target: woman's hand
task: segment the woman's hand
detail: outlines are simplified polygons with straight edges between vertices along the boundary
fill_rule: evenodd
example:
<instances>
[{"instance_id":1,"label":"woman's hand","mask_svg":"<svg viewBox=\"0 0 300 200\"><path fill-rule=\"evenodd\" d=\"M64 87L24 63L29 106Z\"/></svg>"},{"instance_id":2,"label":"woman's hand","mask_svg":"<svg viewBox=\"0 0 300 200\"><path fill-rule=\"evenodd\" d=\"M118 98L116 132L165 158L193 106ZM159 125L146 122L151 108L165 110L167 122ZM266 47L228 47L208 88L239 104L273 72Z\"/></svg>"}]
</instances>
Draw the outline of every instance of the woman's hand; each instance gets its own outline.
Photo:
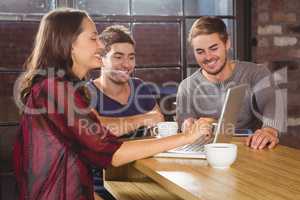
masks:
<instances>
[{"instance_id":1,"label":"woman's hand","mask_svg":"<svg viewBox=\"0 0 300 200\"><path fill-rule=\"evenodd\" d=\"M184 132L188 130L188 129L192 127L192 126L195 122L196 121L198 120L195 118L189 117L191 118L188 118L185 120L184 121L182 124L181 130L183 131L181 132Z\"/></svg>"},{"instance_id":2,"label":"woman's hand","mask_svg":"<svg viewBox=\"0 0 300 200\"><path fill-rule=\"evenodd\" d=\"M213 126L212 123L213 123L217 120L210 118L200 118L194 122L192 126L191 126L186 130L183 133L188 141L189 144L193 143L197 140L208 140L211 138L212 134L212 130Z\"/></svg>"}]
</instances>

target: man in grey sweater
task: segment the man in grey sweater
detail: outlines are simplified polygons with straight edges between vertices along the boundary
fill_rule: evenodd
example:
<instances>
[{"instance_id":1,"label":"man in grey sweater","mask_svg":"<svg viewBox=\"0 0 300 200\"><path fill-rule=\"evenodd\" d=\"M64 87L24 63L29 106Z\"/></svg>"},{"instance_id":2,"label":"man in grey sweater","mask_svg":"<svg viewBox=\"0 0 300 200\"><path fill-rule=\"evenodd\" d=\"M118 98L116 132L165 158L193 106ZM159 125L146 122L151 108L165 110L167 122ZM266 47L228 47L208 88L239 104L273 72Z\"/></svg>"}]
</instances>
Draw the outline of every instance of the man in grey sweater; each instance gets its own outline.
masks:
<instances>
[{"instance_id":1,"label":"man in grey sweater","mask_svg":"<svg viewBox=\"0 0 300 200\"><path fill-rule=\"evenodd\" d=\"M241 84L249 84L249 89L246 94L237 122L237 129L250 129L255 133L248 136L246 141L247 145L255 149L261 149L265 147L274 148L279 141L279 132L283 130L285 125L284 106L286 103L280 94L276 93L276 89L270 71L266 68L253 63L236 61L231 60L227 55L231 44L230 43L224 22L219 17L202 17L195 21L190 31L188 39L193 49L196 60L200 67L200 69L190 76L181 82L177 95L176 119L183 130L188 129L193 123L197 119L201 117L209 117L217 119L220 115L225 96L226 90L233 86Z\"/></svg>"}]
</instances>

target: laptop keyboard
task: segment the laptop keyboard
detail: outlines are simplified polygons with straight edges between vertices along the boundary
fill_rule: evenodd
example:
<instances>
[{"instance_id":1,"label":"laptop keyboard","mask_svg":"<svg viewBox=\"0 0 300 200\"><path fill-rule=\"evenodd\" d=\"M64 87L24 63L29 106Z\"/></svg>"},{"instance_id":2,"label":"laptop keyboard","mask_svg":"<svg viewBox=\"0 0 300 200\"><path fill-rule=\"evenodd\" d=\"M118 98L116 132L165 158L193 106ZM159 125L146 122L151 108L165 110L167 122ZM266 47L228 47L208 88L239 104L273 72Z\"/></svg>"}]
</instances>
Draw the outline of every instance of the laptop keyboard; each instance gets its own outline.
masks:
<instances>
[{"instance_id":1,"label":"laptop keyboard","mask_svg":"<svg viewBox=\"0 0 300 200\"><path fill-rule=\"evenodd\" d=\"M204 145L194 144L189 144L191 145L186 145L182 147L177 148L172 150L173 151L190 152L195 152L204 151Z\"/></svg>"},{"instance_id":2,"label":"laptop keyboard","mask_svg":"<svg viewBox=\"0 0 300 200\"><path fill-rule=\"evenodd\" d=\"M168 152L181 153L195 153L204 152L204 145L211 142L211 141L198 141L192 144L187 145L173 149Z\"/></svg>"}]
</instances>

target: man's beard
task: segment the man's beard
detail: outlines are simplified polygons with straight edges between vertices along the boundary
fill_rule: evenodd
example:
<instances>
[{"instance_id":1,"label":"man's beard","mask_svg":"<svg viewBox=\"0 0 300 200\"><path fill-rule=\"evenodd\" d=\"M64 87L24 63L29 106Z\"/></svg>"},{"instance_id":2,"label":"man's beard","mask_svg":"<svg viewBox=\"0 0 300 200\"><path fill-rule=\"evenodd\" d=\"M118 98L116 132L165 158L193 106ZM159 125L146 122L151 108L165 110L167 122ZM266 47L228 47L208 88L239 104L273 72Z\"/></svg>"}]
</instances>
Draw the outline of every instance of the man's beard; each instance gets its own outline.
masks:
<instances>
[{"instance_id":1,"label":"man's beard","mask_svg":"<svg viewBox=\"0 0 300 200\"><path fill-rule=\"evenodd\" d=\"M221 72L222 72L226 65L227 61L227 57L226 56L223 64L220 68L220 69L215 72L212 72L208 71L201 67L207 74L215 76L219 74ZM205 63L209 62L210 61L206 61Z\"/></svg>"},{"instance_id":2,"label":"man's beard","mask_svg":"<svg viewBox=\"0 0 300 200\"><path fill-rule=\"evenodd\" d=\"M122 78L118 78L118 76L121 76L117 74L120 73L120 70L110 69L110 70L105 71L107 72L103 72L105 73L107 78L113 83L118 85L122 85L127 83L130 77L130 75L126 75L128 80L122 80Z\"/></svg>"},{"instance_id":3,"label":"man's beard","mask_svg":"<svg viewBox=\"0 0 300 200\"><path fill-rule=\"evenodd\" d=\"M115 74L110 74L109 77L110 81L114 83L115 84L120 85L127 84L129 79L129 78L128 76L128 80L124 80L121 78L120 80L118 77L114 77L119 75Z\"/></svg>"},{"instance_id":4,"label":"man's beard","mask_svg":"<svg viewBox=\"0 0 300 200\"><path fill-rule=\"evenodd\" d=\"M114 78L110 76L109 78L111 82L112 82L117 85L123 85L127 83L128 81L129 80L122 81L124 80L117 80Z\"/></svg>"}]
</instances>

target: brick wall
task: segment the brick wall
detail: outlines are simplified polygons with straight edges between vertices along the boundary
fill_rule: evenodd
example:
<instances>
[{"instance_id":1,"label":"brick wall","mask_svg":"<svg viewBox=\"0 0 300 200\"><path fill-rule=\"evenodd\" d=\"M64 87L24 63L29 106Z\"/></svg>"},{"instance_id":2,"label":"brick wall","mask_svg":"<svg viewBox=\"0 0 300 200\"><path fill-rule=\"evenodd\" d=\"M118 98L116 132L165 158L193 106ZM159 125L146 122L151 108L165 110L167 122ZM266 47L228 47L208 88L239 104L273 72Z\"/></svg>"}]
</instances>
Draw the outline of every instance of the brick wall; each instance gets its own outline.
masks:
<instances>
[{"instance_id":1,"label":"brick wall","mask_svg":"<svg viewBox=\"0 0 300 200\"><path fill-rule=\"evenodd\" d=\"M133 34L136 41L137 60L137 64L146 65L180 65L180 23L135 23L133 27Z\"/></svg>"},{"instance_id":2,"label":"brick wall","mask_svg":"<svg viewBox=\"0 0 300 200\"><path fill-rule=\"evenodd\" d=\"M33 22L11 21L0 21L0 67L3 68L15 69L16 68L21 68L24 62L29 55L31 51L33 44L34 38L38 28L38 22Z\"/></svg>"},{"instance_id":3,"label":"brick wall","mask_svg":"<svg viewBox=\"0 0 300 200\"><path fill-rule=\"evenodd\" d=\"M288 90L288 107L289 125L293 126L300 125L300 0L252 0L252 33L253 37L256 41L252 50L253 60L258 63L267 63L270 68L274 70L287 67L287 72L288 82L286 86Z\"/></svg>"},{"instance_id":4,"label":"brick wall","mask_svg":"<svg viewBox=\"0 0 300 200\"><path fill-rule=\"evenodd\" d=\"M15 70L19 70L23 68L23 64L30 53L33 45L34 38L38 28L38 22L7 21L0 21L0 71L1 69L0 78L0 95L1 95L0 102L0 123L14 122L18 121L19 115L19 111L14 102L13 93L13 89L14 83L16 79L20 73Z\"/></svg>"}]
</instances>

